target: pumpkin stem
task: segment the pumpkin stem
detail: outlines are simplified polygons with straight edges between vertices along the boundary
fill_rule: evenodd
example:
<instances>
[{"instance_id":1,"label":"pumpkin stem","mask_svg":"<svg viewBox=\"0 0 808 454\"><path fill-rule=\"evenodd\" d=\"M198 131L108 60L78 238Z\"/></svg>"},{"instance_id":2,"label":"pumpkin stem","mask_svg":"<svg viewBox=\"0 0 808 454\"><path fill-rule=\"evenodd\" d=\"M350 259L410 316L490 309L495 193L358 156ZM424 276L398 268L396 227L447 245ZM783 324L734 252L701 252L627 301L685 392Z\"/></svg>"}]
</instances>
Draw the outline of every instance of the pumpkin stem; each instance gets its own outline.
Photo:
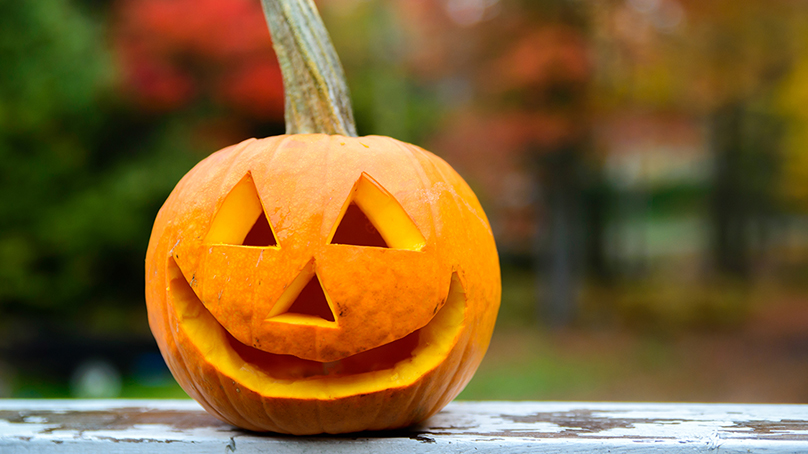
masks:
<instances>
[{"instance_id":1,"label":"pumpkin stem","mask_svg":"<svg viewBox=\"0 0 808 454\"><path fill-rule=\"evenodd\" d=\"M285 117L287 134L320 133L357 136L349 94L342 66L313 0L262 0L262 5L282 72L285 95Z\"/></svg>"}]
</instances>

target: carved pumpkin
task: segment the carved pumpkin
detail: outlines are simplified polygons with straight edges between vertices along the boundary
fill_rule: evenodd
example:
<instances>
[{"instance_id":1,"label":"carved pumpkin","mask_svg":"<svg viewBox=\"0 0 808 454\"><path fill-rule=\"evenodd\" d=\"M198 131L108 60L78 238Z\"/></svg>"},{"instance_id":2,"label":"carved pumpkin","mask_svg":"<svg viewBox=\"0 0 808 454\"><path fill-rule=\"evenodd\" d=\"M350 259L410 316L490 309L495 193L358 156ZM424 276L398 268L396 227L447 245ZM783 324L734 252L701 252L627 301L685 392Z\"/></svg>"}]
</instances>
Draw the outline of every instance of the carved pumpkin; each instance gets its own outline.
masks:
<instances>
[{"instance_id":1,"label":"carved pumpkin","mask_svg":"<svg viewBox=\"0 0 808 454\"><path fill-rule=\"evenodd\" d=\"M491 230L476 197L457 173L441 159L420 148L390 138L374 136L360 138L321 134L295 134L243 142L216 152L193 168L176 186L157 216L146 256L146 295L150 326L172 373L186 392L219 418L246 429L298 434L335 433L403 427L425 419L454 398L470 379L487 349L499 305L500 289L498 261Z\"/></svg>"}]
</instances>

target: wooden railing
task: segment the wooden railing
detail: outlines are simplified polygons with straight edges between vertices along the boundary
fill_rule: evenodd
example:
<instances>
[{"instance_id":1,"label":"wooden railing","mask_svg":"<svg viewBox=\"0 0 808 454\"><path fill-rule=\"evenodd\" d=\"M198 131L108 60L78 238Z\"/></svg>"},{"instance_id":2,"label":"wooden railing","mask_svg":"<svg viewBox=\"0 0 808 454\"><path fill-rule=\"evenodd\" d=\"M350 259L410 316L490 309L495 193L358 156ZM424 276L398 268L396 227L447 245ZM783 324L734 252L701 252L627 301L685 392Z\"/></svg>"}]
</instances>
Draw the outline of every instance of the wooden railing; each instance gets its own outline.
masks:
<instances>
[{"instance_id":1,"label":"wooden railing","mask_svg":"<svg viewBox=\"0 0 808 454\"><path fill-rule=\"evenodd\" d=\"M235 428L210 416L192 400L0 400L0 454L32 453L296 453L327 452L331 453L478 452L609 453L750 453L808 453L808 405L543 402L455 402L421 425L404 430L378 433L370 432L333 436L301 437L252 433Z\"/></svg>"}]
</instances>

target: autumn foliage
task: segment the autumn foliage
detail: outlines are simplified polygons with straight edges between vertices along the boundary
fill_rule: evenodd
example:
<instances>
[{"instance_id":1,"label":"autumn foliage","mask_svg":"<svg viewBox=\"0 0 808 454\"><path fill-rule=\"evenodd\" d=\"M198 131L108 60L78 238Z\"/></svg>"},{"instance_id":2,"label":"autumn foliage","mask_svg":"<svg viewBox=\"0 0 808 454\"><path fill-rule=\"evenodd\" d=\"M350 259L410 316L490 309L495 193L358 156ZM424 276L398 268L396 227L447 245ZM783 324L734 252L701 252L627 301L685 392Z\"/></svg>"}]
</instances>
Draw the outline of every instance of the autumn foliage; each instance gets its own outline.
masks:
<instances>
[{"instance_id":1,"label":"autumn foliage","mask_svg":"<svg viewBox=\"0 0 808 454\"><path fill-rule=\"evenodd\" d=\"M194 102L208 102L249 117L263 119L277 119L283 116L283 94L281 77L259 1L243 0L123 0L117 7L117 26L114 33L126 89L139 105L155 111L169 111L183 108Z\"/></svg>"}]
</instances>

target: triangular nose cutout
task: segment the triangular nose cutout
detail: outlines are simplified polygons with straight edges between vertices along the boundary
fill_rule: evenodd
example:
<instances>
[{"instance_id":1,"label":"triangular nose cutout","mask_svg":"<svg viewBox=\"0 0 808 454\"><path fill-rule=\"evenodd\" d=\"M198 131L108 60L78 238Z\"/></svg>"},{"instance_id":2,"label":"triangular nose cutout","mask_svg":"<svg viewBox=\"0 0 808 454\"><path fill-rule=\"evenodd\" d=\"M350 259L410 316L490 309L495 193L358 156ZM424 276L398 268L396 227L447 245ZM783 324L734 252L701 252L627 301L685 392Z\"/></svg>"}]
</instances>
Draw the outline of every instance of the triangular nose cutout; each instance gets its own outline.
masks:
<instances>
[{"instance_id":1,"label":"triangular nose cutout","mask_svg":"<svg viewBox=\"0 0 808 454\"><path fill-rule=\"evenodd\" d=\"M342 218L331 242L337 244L364 246L387 248L387 244L376 228L361 209L355 203L351 203Z\"/></svg>"},{"instance_id":2,"label":"triangular nose cutout","mask_svg":"<svg viewBox=\"0 0 808 454\"><path fill-rule=\"evenodd\" d=\"M336 321L329 306L324 292L316 276L314 276L309 281L287 311L286 314L292 314L316 317L332 322Z\"/></svg>"},{"instance_id":3,"label":"triangular nose cutout","mask_svg":"<svg viewBox=\"0 0 808 454\"><path fill-rule=\"evenodd\" d=\"M335 317L325 293L316 274L313 260L303 268L300 273L286 289L274 306L267 315L267 320L287 323L332 326L335 321Z\"/></svg>"}]
</instances>

